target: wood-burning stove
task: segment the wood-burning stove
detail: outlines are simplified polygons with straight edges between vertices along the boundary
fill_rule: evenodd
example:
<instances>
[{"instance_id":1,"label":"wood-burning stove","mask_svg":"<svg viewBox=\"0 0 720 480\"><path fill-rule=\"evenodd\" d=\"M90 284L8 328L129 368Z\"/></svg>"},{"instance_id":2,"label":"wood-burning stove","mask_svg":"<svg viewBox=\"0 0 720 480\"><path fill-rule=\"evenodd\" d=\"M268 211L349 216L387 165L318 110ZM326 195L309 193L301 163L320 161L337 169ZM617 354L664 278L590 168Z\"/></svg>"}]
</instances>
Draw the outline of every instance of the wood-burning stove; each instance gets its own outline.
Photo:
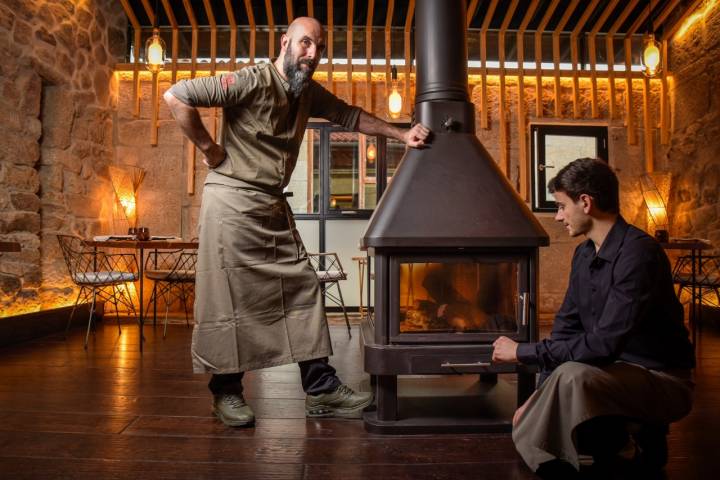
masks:
<instances>
[{"instance_id":1,"label":"wood-burning stove","mask_svg":"<svg viewBox=\"0 0 720 480\"><path fill-rule=\"evenodd\" d=\"M417 0L416 31L417 85L415 111L417 121L429 127L433 132L427 148L408 150L370 221L360 243L375 260L375 315L362 323L362 336L365 370L372 375L376 388L377 410L365 413L365 427L374 432L399 433L445 430L505 431L511 427L507 412L479 398L475 417L459 417L448 411L436 412L430 417L415 416L398 401L397 375L470 374L518 373L517 399L522 402L535 388L534 371L522 366L491 364L492 342L501 334L522 342L537 342L536 312L538 247L549 244L547 234L475 136L475 111L468 98L464 0Z\"/></svg>"}]
</instances>

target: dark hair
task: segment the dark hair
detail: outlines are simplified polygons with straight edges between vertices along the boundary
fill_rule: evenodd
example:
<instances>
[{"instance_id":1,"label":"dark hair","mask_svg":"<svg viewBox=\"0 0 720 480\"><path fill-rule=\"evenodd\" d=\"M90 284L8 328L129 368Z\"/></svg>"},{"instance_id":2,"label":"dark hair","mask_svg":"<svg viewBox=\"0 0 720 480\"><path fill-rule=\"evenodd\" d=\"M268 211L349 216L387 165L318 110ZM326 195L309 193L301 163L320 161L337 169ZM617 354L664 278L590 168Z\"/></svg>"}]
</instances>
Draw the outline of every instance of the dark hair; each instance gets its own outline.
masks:
<instances>
[{"instance_id":1,"label":"dark hair","mask_svg":"<svg viewBox=\"0 0 720 480\"><path fill-rule=\"evenodd\" d=\"M587 194L594 199L598 208L607 213L619 213L619 189L617 176L605 161L594 158L581 158L573 161L561 169L556 176L548 182L548 188L551 193L562 192L576 202L582 194Z\"/></svg>"}]
</instances>

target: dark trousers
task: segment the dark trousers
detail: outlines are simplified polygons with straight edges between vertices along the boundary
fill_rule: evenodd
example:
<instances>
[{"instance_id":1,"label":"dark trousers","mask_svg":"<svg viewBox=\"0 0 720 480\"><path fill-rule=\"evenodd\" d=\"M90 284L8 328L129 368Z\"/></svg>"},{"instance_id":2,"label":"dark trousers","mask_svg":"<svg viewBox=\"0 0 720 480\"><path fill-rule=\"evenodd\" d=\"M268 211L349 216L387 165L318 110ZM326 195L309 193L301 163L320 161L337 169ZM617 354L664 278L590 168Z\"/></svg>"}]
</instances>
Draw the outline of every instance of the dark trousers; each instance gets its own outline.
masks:
<instances>
[{"instance_id":1,"label":"dark trousers","mask_svg":"<svg viewBox=\"0 0 720 480\"><path fill-rule=\"evenodd\" d=\"M330 365L327 357L322 358L299 362L300 372L303 389L307 394L314 395L332 391L342 384L336 374L336 370ZM228 374L213 374L208 386L211 391L214 395L225 394L242 394L243 391L242 380L244 372Z\"/></svg>"}]
</instances>

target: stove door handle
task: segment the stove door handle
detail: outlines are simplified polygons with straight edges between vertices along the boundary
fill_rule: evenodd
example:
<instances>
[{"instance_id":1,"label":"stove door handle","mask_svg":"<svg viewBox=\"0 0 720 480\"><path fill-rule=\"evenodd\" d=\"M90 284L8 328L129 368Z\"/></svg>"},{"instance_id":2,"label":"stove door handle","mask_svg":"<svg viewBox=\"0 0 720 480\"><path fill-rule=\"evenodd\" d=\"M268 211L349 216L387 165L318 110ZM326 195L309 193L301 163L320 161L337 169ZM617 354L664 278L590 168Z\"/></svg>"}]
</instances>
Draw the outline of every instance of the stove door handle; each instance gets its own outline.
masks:
<instances>
[{"instance_id":1,"label":"stove door handle","mask_svg":"<svg viewBox=\"0 0 720 480\"><path fill-rule=\"evenodd\" d=\"M519 297L521 304L521 326L527 326L529 313L529 293L524 291Z\"/></svg>"},{"instance_id":2,"label":"stove door handle","mask_svg":"<svg viewBox=\"0 0 720 480\"><path fill-rule=\"evenodd\" d=\"M471 363L454 363L445 361L447 362L440 363L442 368L451 368L474 367L490 367L492 362L482 362L482 361Z\"/></svg>"}]
</instances>

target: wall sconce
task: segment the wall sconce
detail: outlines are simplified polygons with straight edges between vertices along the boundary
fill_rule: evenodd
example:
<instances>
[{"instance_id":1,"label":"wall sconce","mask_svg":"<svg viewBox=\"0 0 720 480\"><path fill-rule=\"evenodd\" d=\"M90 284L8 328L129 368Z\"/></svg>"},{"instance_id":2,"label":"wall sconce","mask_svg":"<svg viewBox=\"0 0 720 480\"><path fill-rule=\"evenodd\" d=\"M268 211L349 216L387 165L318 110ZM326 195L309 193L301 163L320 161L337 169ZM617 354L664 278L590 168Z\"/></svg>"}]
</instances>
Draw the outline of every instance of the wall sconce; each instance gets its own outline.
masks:
<instances>
[{"instance_id":1,"label":"wall sconce","mask_svg":"<svg viewBox=\"0 0 720 480\"><path fill-rule=\"evenodd\" d=\"M394 119L399 118L402 110L402 105L403 101L402 97L399 92L398 88L397 75L397 70L395 66L392 66L391 73L392 84L390 96L389 94L388 99L388 108L389 116Z\"/></svg>"},{"instance_id":2,"label":"wall sconce","mask_svg":"<svg viewBox=\"0 0 720 480\"><path fill-rule=\"evenodd\" d=\"M376 145L372 143L368 145L366 152L366 157L368 161L369 164L374 164L375 160L377 156L377 150Z\"/></svg>"},{"instance_id":3,"label":"wall sconce","mask_svg":"<svg viewBox=\"0 0 720 480\"><path fill-rule=\"evenodd\" d=\"M166 46L159 34L159 29L154 26L152 36L146 41L145 50L145 60L146 68L153 73L156 74L163 70L166 59Z\"/></svg>"},{"instance_id":4,"label":"wall sconce","mask_svg":"<svg viewBox=\"0 0 720 480\"><path fill-rule=\"evenodd\" d=\"M647 34L643 41L643 48L641 61L643 68L643 74L650 78L657 76L662 71L662 62L660 44L655 40L653 28L652 3L652 0L648 0L648 23Z\"/></svg>"},{"instance_id":5,"label":"wall sconce","mask_svg":"<svg viewBox=\"0 0 720 480\"><path fill-rule=\"evenodd\" d=\"M650 216L655 226L655 238L660 242L669 242L669 234L667 229L668 225L668 218L666 205L655 183L649 174L644 174L641 178L641 189L644 200Z\"/></svg>"}]
</instances>

